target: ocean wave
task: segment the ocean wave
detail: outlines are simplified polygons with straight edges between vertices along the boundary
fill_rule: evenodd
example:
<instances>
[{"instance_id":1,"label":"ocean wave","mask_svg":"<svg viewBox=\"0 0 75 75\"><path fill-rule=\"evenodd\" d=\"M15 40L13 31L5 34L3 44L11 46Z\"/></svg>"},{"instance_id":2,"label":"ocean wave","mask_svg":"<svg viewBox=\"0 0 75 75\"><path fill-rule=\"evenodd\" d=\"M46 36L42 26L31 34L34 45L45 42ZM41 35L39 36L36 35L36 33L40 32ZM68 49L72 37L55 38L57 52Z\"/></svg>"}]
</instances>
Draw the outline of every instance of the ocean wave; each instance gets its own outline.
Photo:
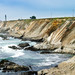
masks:
<instances>
[{"instance_id":1,"label":"ocean wave","mask_svg":"<svg viewBox=\"0 0 75 75\"><path fill-rule=\"evenodd\" d=\"M14 57L12 58L17 57L24 55L23 50L14 50L10 48L9 49L7 44L6 46L2 47L2 49L0 49L0 51L4 53L11 54L12 56L10 57ZM12 45L17 46L16 44L12 44L8 46L14 46Z\"/></svg>"}]
</instances>

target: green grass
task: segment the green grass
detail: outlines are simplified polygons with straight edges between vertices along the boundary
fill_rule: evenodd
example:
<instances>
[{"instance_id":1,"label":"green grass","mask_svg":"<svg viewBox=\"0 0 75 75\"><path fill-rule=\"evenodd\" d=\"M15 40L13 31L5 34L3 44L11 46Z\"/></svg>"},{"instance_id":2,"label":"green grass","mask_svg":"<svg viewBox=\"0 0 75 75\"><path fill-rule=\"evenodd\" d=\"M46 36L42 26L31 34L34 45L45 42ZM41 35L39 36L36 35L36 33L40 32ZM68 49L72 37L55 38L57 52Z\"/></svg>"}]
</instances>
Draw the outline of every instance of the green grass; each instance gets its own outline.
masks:
<instances>
[{"instance_id":1,"label":"green grass","mask_svg":"<svg viewBox=\"0 0 75 75\"><path fill-rule=\"evenodd\" d=\"M62 19L71 20L75 20L75 17L56 17L54 18L46 18L34 19L26 19L14 20L9 20L10 22L19 21L25 21L28 25L31 21L35 21L44 20L46 19L51 20ZM8 21L7 20L7 22L8 22Z\"/></svg>"}]
</instances>

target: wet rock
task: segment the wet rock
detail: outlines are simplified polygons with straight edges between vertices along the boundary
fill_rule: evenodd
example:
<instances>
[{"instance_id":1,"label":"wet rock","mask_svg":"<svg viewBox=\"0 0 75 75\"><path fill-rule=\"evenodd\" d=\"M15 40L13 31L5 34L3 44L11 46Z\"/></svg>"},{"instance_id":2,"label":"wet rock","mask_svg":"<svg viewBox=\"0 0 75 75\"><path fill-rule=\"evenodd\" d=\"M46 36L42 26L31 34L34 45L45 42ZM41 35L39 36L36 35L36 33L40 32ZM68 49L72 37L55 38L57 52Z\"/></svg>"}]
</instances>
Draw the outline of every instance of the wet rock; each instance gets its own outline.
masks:
<instances>
[{"instance_id":1,"label":"wet rock","mask_svg":"<svg viewBox=\"0 0 75 75\"><path fill-rule=\"evenodd\" d=\"M3 38L3 40L8 40L7 37L7 35L0 35L1 38Z\"/></svg>"},{"instance_id":2,"label":"wet rock","mask_svg":"<svg viewBox=\"0 0 75 75\"><path fill-rule=\"evenodd\" d=\"M7 38L3 38L3 40L9 40Z\"/></svg>"},{"instance_id":3,"label":"wet rock","mask_svg":"<svg viewBox=\"0 0 75 75\"><path fill-rule=\"evenodd\" d=\"M14 46L8 46L9 48L16 49L21 49L21 48Z\"/></svg>"},{"instance_id":4,"label":"wet rock","mask_svg":"<svg viewBox=\"0 0 75 75\"><path fill-rule=\"evenodd\" d=\"M8 65L6 69L5 67L5 70L10 70L8 71L13 70L16 72L19 71L28 71L30 69L28 67L24 66L20 66L16 64L12 65Z\"/></svg>"},{"instance_id":5,"label":"wet rock","mask_svg":"<svg viewBox=\"0 0 75 75\"><path fill-rule=\"evenodd\" d=\"M0 68L2 68L2 72L7 72L14 71L12 72L23 71L28 71L29 69L29 68L25 66L21 66L13 62L11 62L7 60L2 60L0 63Z\"/></svg>"},{"instance_id":6,"label":"wet rock","mask_svg":"<svg viewBox=\"0 0 75 75\"><path fill-rule=\"evenodd\" d=\"M27 43L22 43L18 45L19 47L23 48L29 46L31 46Z\"/></svg>"},{"instance_id":7,"label":"wet rock","mask_svg":"<svg viewBox=\"0 0 75 75\"><path fill-rule=\"evenodd\" d=\"M37 37L30 40L32 41L39 42L43 42L43 38L41 38L37 39Z\"/></svg>"},{"instance_id":8,"label":"wet rock","mask_svg":"<svg viewBox=\"0 0 75 75\"><path fill-rule=\"evenodd\" d=\"M6 71L5 70L1 71L5 73Z\"/></svg>"},{"instance_id":9,"label":"wet rock","mask_svg":"<svg viewBox=\"0 0 75 75\"><path fill-rule=\"evenodd\" d=\"M24 41L28 40L29 41L39 42L43 42L43 38L36 38L38 37L32 38L24 38L23 36L22 40Z\"/></svg>"},{"instance_id":10,"label":"wet rock","mask_svg":"<svg viewBox=\"0 0 75 75\"><path fill-rule=\"evenodd\" d=\"M56 67L58 67L58 65L53 66Z\"/></svg>"},{"instance_id":11,"label":"wet rock","mask_svg":"<svg viewBox=\"0 0 75 75\"><path fill-rule=\"evenodd\" d=\"M34 48L41 50L48 50L53 51L58 48L58 47L53 44L48 43L46 42L42 42L44 43L39 43L34 45Z\"/></svg>"},{"instance_id":12,"label":"wet rock","mask_svg":"<svg viewBox=\"0 0 75 75\"><path fill-rule=\"evenodd\" d=\"M27 50L36 51L41 50L36 48L32 46L30 46L32 47L28 47L23 50Z\"/></svg>"},{"instance_id":13,"label":"wet rock","mask_svg":"<svg viewBox=\"0 0 75 75\"><path fill-rule=\"evenodd\" d=\"M47 51L44 51L40 52L40 54L50 54L52 52Z\"/></svg>"},{"instance_id":14,"label":"wet rock","mask_svg":"<svg viewBox=\"0 0 75 75\"><path fill-rule=\"evenodd\" d=\"M38 71L30 71L29 70L28 75L38 75L37 72Z\"/></svg>"}]
</instances>

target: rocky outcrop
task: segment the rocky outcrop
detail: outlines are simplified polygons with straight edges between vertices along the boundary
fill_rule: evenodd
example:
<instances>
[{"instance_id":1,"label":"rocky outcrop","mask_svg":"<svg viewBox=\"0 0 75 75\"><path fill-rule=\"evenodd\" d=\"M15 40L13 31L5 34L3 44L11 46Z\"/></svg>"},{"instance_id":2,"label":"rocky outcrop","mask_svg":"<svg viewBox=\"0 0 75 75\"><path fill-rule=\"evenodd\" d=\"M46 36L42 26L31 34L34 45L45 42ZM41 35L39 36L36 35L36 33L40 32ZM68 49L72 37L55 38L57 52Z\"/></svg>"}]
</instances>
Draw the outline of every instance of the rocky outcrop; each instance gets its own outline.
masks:
<instances>
[{"instance_id":1,"label":"rocky outcrop","mask_svg":"<svg viewBox=\"0 0 75 75\"><path fill-rule=\"evenodd\" d=\"M75 42L74 44L75 38L75 22L74 22L66 29L68 29L64 34L61 40L61 47L63 47L63 49L62 49L59 51L60 50L55 50L55 52L61 52L67 53L71 53L75 54Z\"/></svg>"},{"instance_id":2,"label":"rocky outcrop","mask_svg":"<svg viewBox=\"0 0 75 75\"><path fill-rule=\"evenodd\" d=\"M21 48L14 46L8 46L9 48L17 50L21 49Z\"/></svg>"},{"instance_id":3,"label":"rocky outcrop","mask_svg":"<svg viewBox=\"0 0 75 75\"><path fill-rule=\"evenodd\" d=\"M18 20L16 20L14 21L1 22L0 25L0 32L5 32L3 31L7 32L12 36L17 37L21 37L23 35L24 31L25 28L26 30L27 25L24 20L19 20L21 21Z\"/></svg>"},{"instance_id":4,"label":"rocky outcrop","mask_svg":"<svg viewBox=\"0 0 75 75\"><path fill-rule=\"evenodd\" d=\"M49 69L45 69L38 72L38 75L75 75L75 55L74 57L70 59L67 61L65 61L61 63L57 66L56 66L53 68Z\"/></svg>"},{"instance_id":5,"label":"rocky outcrop","mask_svg":"<svg viewBox=\"0 0 75 75\"><path fill-rule=\"evenodd\" d=\"M18 46L22 48L29 46L31 46L27 43L20 43Z\"/></svg>"},{"instance_id":6,"label":"rocky outcrop","mask_svg":"<svg viewBox=\"0 0 75 75\"><path fill-rule=\"evenodd\" d=\"M14 71L12 72L23 71L28 71L29 69L29 68L25 66L21 66L13 62L11 62L7 60L3 59L5 60L1 60L0 63L0 69L4 72L9 72Z\"/></svg>"},{"instance_id":7,"label":"rocky outcrop","mask_svg":"<svg viewBox=\"0 0 75 75\"><path fill-rule=\"evenodd\" d=\"M52 50L56 49L56 50L52 52L56 52L69 53L75 53L75 44L71 42L74 42L75 40L75 22L73 21L66 21L64 24L59 27L53 32L52 32L48 38L42 43L38 44L37 43L34 47L38 49L47 49ZM63 46L63 50L62 48ZM57 50L57 48L58 48L58 49ZM68 48L69 48L69 49L68 50Z\"/></svg>"},{"instance_id":8,"label":"rocky outcrop","mask_svg":"<svg viewBox=\"0 0 75 75\"><path fill-rule=\"evenodd\" d=\"M20 37L24 39L41 40L39 39L45 38L49 36L51 32L55 31L61 24L65 22L66 18L65 21L62 17L62 19L41 19L29 20L31 19L27 20L18 20L14 21L0 22L0 32L7 32L12 36L20 38Z\"/></svg>"}]
</instances>

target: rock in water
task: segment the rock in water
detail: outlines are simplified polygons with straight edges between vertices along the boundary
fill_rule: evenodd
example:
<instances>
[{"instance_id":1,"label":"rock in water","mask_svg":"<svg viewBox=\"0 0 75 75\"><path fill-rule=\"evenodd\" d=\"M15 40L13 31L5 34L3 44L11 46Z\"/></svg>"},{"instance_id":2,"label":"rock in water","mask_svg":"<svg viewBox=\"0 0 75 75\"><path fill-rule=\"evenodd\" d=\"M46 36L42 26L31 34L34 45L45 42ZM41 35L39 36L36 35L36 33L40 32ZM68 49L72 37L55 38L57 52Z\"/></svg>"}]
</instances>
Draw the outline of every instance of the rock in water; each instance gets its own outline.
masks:
<instances>
[{"instance_id":1,"label":"rock in water","mask_svg":"<svg viewBox=\"0 0 75 75\"><path fill-rule=\"evenodd\" d=\"M37 51L41 50L36 48L35 49L32 45L31 47L28 47L23 50L26 50Z\"/></svg>"},{"instance_id":2,"label":"rock in water","mask_svg":"<svg viewBox=\"0 0 75 75\"><path fill-rule=\"evenodd\" d=\"M29 69L29 68L25 66L21 66L13 62L11 62L7 60L3 59L5 60L1 60L0 64L0 68L1 68L3 72L5 72L9 71L10 73L10 71L14 72L21 71L28 71Z\"/></svg>"},{"instance_id":3,"label":"rock in water","mask_svg":"<svg viewBox=\"0 0 75 75\"><path fill-rule=\"evenodd\" d=\"M18 45L19 47L23 48L29 46L31 46L27 43L22 43Z\"/></svg>"},{"instance_id":4,"label":"rock in water","mask_svg":"<svg viewBox=\"0 0 75 75\"><path fill-rule=\"evenodd\" d=\"M19 47L13 46L8 46L9 48L16 49L21 49Z\"/></svg>"},{"instance_id":5,"label":"rock in water","mask_svg":"<svg viewBox=\"0 0 75 75\"><path fill-rule=\"evenodd\" d=\"M52 52L48 51L44 51L40 52L40 54L50 54Z\"/></svg>"}]
</instances>

